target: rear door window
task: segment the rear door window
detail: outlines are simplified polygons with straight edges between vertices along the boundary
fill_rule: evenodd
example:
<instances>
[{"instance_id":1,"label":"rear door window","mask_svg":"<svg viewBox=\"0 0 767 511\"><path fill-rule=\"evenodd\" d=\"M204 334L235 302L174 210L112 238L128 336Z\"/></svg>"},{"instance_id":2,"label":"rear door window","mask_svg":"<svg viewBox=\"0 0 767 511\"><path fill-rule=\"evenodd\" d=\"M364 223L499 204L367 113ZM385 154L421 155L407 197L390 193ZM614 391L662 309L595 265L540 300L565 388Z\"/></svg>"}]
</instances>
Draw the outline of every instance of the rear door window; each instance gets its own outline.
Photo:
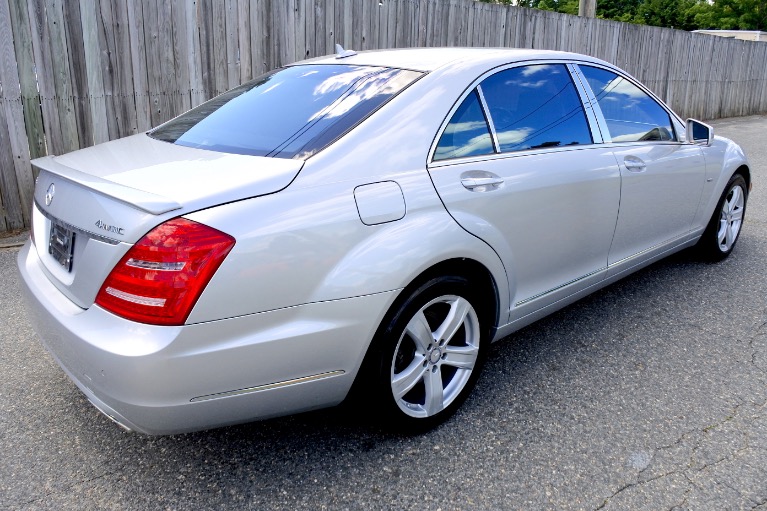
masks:
<instances>
[{"instance_id":1,"label":"rear door window","mask_svg":"<svg viewBox=\"0 0 767 511\"><path fill-rule=\"evenodd\" d=\"M537 148L570 146L593 143L587 119L579 96L565 64L538 64L511 68L497 73L485 79L480 86L488 107L501 152L517 151Z\"/></svg>"}]
</instances>

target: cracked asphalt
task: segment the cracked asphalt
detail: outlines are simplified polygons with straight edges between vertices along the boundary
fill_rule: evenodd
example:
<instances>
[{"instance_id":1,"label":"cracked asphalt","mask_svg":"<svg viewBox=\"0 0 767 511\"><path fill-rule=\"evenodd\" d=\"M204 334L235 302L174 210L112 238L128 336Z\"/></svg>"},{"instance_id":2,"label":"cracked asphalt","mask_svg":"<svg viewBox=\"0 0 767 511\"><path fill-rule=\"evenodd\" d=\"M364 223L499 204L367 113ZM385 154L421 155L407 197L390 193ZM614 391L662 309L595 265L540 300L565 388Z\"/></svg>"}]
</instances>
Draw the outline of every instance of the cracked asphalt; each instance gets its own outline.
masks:
<instances>
[{"instance_id":1,"label":"cracked asphalt","mask_svg":"<svg viewBox=\"0 0 767 511\"><path fill-rule=\"evenodd\" d=\"M337 409L181 436L149 437L123 432L93 408L38 343L21 302L12 239L0 239L0 244L0 315L0 507L14 509L430 509L707 510L767 508L767 193L767 115L713 122L717 132L741 142L750 157L755 184L740 241L730 259L718 264L702 263L686 252L655 264L495 344L476 391L454 418L430 433L413 437L390 436L355 418L354 411Z\"/></svg>"}]
</instances>

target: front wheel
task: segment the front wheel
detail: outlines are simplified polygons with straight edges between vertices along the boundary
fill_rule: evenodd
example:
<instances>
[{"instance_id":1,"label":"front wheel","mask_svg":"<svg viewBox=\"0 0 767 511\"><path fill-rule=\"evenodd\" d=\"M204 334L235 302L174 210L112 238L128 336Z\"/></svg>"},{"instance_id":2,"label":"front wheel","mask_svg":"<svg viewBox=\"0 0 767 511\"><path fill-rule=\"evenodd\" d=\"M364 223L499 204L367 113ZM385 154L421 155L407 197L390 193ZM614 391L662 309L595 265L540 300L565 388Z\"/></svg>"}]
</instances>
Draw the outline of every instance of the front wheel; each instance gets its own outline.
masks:
<instances>
[{"instance_id":1,"label":"front wheel","mask_svg":"<svg viewBox=\"0 0 767 511\"><path fill-rule=\"evenodd\" d=\"M748 194L747 183L741 174L734 174L729 181L719 201L712 217L697 246L698 250L703 256L713 260L721 260L727 257L732 251L738 239L744 218Z\"/></svg>"},{"instance_id":2,"label":"front wheel","mask_svg":"<svg viewBox=\"0 0 767 511\"><path fill-rule=\"evenodd\" d=\"M446 419L458 408L473 388L482 366L487 339L474 303L478 303L465 279L458 277L441 277L429 281L418 289L402 304L383 327L376 342L377 373L375 382L379 399L374 403L387 426L393 426L399 430L420 431L433 427Z\"/></svg>"}]
</instances>

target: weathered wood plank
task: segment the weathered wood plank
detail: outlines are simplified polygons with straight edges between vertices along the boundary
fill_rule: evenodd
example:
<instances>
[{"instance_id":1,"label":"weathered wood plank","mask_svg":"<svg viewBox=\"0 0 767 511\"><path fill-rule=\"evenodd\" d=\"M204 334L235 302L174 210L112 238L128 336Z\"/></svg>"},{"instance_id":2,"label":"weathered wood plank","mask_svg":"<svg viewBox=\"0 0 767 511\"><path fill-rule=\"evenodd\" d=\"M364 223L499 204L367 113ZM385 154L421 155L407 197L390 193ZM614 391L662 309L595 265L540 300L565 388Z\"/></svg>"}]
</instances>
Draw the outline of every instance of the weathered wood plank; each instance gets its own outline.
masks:
<instances>
[{"instance_id":1,"label":"weathered wood plank","mask_svg":"<svg viewBox=\"0 0 767 511\"><path fill-rule=\"evenodd\" d=\"M203 100L212 97L215 89L215 82L213 66L213 42L214 38L212 25L213 21L210 2L203 0L198 2L197 11L197 24L199 32L200 58L200 74Z\"/></svg>"},{"instance_id":2,"label":"weathered wood plank","mask_svg":"<svg viewBox=\"0 0 767 511\"><path fill-rule=\"evenodd\" d=\"M363 16L365 20L363 23L363 50L378 49L378 38L380 11L380 7L377 3L366 1L363 6Z\"/></svg>"},{"instance_id":3,"label":"weathered wood plank","mask_svg":"<svg viewBox=\"0 0 767 511\"><path fill-rule=\"evenodd\" d=\"M260 75L269 70L269 57L271 36L270 32L272 28L268 26L267 6L265 2L261 1L259 2L251 3L251 28L252 32L251 45L253 68L254 77Z\"/></svg>"},{"instance_id":4,"label":"weathered wood plank","mask_svg":"<svg viewBox=\"0 0 767 511\"><path fill-rule=\"evenodd\" d=\"M240 69L240 83L243 83L253 78L252 70L251 51L251 43L250 34L251 30L250 21L250 2L247 0L238 0L237 5L238 12L237 16L238 28L238 57Z\"/></svg>"},{"instance_id":5,"label":"weathered wood plank","mask_svg":"<svg viewBox=\"0 0 767 511\"><path fill-rule=\"evenodd\" d=\"M5 181L16 183L16 191L11 187L8 192L10 196L2 202L10 206L14 204L14 199L18 197L20 209L13 209L8 217L8 223L17 224L20 216L22 225L29 225L29 213L31 209L34 182L29 161L29 145L24 125L24 120L19 83L19 77L13 42L9 4L4 0L0 0L0 85L3 91L0 108L3 117L0 121L4 142L0 142L0 150L12 160L9 166L7 160L0 168L0 173L7 174Z\"/></svg>"},{"instance_id":6,"label":"weathered wood plank","mask_svg":"<svg viewBox=\"0 0 767 511\"><path fill-rule=\"evenodd\" d=\"M96 4L87 1L80 8L80 22L82 33L84 49L83 55L87 77L88 100L90 108L91 138L89 142L95 144L109 140L109 133L107 123L107 113L104 92L98 37L98 29L96 9Z\"/></svg>"},{"instance_id":7,"label":"weathered wood plank","mask_svg":"<svg viewBox=\"0 0 767 511\"><path fill-rule=\"evenodd\" d=\"M147 88L150 107L150 122L152 126L156 126L165 121L169 117L167 101L163 98L162 75L156 71L162 69L162 62L160 45L158 16L156 0L142 0L144 37L147 68Z\"/></svg>"},{"instance_id":8,"label":"weathered wood plank","mask_svg":"<svg viewBox=\"0 0 767 511\"><path fill-rule=\"evenodd\" d=\"M190 67L190 38L188 34L187 11L191 8L193 8L193 4L188 2L177 2L172 4L171 9L171 20L173 47L173 60L175 64L175 77L177 88L179 113L189 110L192 106L191 89L191 85L192 79Z\"/></svg>"},{"instance_id":9,"label":"weathered wood plank","mask_svg":"<svg viewBox=\"0 0 767 511\"><path fill-rule=\"evenodd\" d=\"M70 67L69 71L71 79L75 119L80 147L86 147L93 144L93 136L90 121L90 105L88 100L89 94L86 70L86 65L80 15L80 5L75 2L63 2L63 14L65 34L70 60Z\"/></svg>"},{"instance_id":10,"label":"weathered wood plank","mask_svg":"<svg viewBox=\"0 0 767 511\"><path fill-rule=\"evenodd\" d=\"M289 0L284 0L280 1L272 1L270 5L269 16L269 25L272 31L272 47L270 68L276 68L292 61L289 55L293 53L289 46L289 41L294 38L294 27L288 25L287 18L287 11Z\"/></svg>"},{"instance_id":11,"label":"weathered wood plank","mask_svg":"<svg viewBox=\"0 0 767 511\"><path fill-rule=\"evenodd\" d=\"M11 144L10 145L11 136L8 129L8 121L5 108L0 108L0 228L5 230L25 228L30 223L24 219L24 212L28 211L23 204L20 195L19 185L15 175Z\"/></svg>"},{"instance_id":12,"label":"weathered wood plank","mask_svg":"<svg viewBox=\"0 0 767 511\"><path fill-rule=\"evenodd\" d=\"M225 91L229 88L227 58L226 11L226 4L221 1L215 1L211 3L212 27L212 39L213 53L211 62L215 88L212 92L212 96L218 95Z\"/></svg>"},{"instance_id":13,"label":"weathered wood plank","mask_svg":"<svg viewBox=\"0 0 767 511\"><path fill-rule=\"evenodd\" d=\"M114 60L116 67L116 81L118 96L117 108L120 118L119 123L121 130L120 137L139 133L136 108L132 61L131 56L130 27L128 12L128 0L114 0L113 19L115 24L114 37L116 54Z\"/></svg>"},{"instance_id":14,"label":"weathered wood plank","mask_svg":"<svg viewBox=\"0 0 767 511\"><path fill-rule=\"evenodd\" d=\"M37 86L29 14L25 3L11 0L9 3L15 53L19 73L20 91L23 110L25 128L27 135L30 155L32 159L46 155L45 138L39 92Z\"/></svg>"},{"instance_id":15,"label":"weathered wood plank","mask_svg":"<svg viewBox=\"0 0 767 511\"><path fill-rule=\"evenodd\" d=\"M147 73L147 60L143 22L144 18L143 11L143 5L141 0L128 0L127 10L128 22L128 30L130 41L130 50L133 81L133 90L134 102L136 110L137 130L142 131L148 130L151 125L150 108Z\"/></svg>"},{"instance_id":16,"label":"weathered wood plank","mask_svg":"<svg viewBox=\"0 0 767 511\"><path fill-rule=\"evenodd\" d=\"M176 63L174 55L174 50L171 7L173 2L162 0L157 0L158 41L160 46L159 51L159 57L160 67L154 71L161 75L160 82L160 99L163 107L162 123L183 112L179 85L176 79Z\"/></svg>"},{"instance_id":17,"label":"weathered wood plank","mask_svg":"<svg viewBox=\"0 0 767 511\"><path fill-rule=\"evenodd\" d=\"M293 60L297 61L305 59L306 51L306 4L305 0L295 0L294 11L294 53Z\"/></svg>"},{"instance_id":18,"label":"weathered wood plank","mask_svg":"<svg viewBox=\"0 0 767 511\"><path fill-rule=\"evenodd\" d=\"M51 52L50 35L46 18L44 0L31 0L27 3L30 22L30 34L32 38L33 53L34 57L43 116L43 124L46 136L46 142L47 154L62 154L64 150L64 144L60 121L53 76L53 57Z\"/></svg>"},{"instance_id":19,"label":"weathered wood plank","mask_svg":"<svg viewBox=\"0 0 767 511\"><path fill-rule=\"evenodd\" d=\"M73 101L72 79L70 69L70 57L67 45L63 14L62 0L46 0L45 4L46 20L50 37L53 71L53 80L56 93L56 103L59 113L59 118L63 141L63 150L67 152L75 150L80 147Z\"/></svg>"},{"instance_id":20,"label":"weathered wood plank","mask_svg":"<svg viewBox=\"0 0 767 511\"><path fill-rule=\"evenodd\" d=\"M238 9L237 0L219 0L224 3L225 13L225 31L226 35L225 42L225 46L227 69L227 89L232 88L240 83L240 66L239 43L238 28L239 24L237 19L238 13Z\"/></svg>"},{"instance_id":21,"label":"weathered wood plank","mask_svg":"<svg viewBox=\"0 0 767 511\"><path fill-rule=\"evenodd\" d=\"M96 3L98 44L101 51L99 53L105 102L107 114L107 123L109 139L119 138L122 123L119 116L117 79L115 75L116 67L113 60L115 51L112 10L112 2L108 0L98 0Z\"/></svg>"},{"instance_id":22,"label":"weathered wood plank","mask_svg":"<svg viewBox=\"0 0 767 511\"><path fill-rule=\"evenodd\" d=\"M340 19L343 24L343 44L345 48L355 49L355 43L354 36L355 38L354 21L354 11L357 6L357 2L354 0L343 0L343 6L341 9L341 15ZM339 9L337 6L336 11L338 16Z\"/></svg>"}]
</instances>

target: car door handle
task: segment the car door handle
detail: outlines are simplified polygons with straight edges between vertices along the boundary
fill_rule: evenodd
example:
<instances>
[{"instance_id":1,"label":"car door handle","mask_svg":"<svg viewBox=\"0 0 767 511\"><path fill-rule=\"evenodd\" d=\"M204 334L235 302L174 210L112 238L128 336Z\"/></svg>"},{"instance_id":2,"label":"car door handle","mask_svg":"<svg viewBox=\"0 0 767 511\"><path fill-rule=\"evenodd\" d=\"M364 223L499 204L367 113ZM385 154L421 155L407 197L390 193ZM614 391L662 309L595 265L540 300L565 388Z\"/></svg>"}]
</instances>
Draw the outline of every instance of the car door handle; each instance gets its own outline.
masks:
<instances>
[{"instance_id":1,"label":"car door handle","mask_svg":"<svg viewBox=\"0 0 767 511\"><path fill-rule=\"evenodd\" d=\"M489 173L482 172L483 175L468 176L461 179L461 184L467 189L471 191L476 191L480 192L491 191L499 188L504 182L503 178Z\"/></svg>"},{"instance_id":2,"label":"car door handle","mask_svg":"<svg viewBox=\"0 0 767 511\"><path fill-rule=\"evenodd\" d=\"M632 172L642 172L646 169L646 165L644 161L637 157L631 156L626 156L624 159L624 163L627 169Z\"/></svg>"}]
</instances>

